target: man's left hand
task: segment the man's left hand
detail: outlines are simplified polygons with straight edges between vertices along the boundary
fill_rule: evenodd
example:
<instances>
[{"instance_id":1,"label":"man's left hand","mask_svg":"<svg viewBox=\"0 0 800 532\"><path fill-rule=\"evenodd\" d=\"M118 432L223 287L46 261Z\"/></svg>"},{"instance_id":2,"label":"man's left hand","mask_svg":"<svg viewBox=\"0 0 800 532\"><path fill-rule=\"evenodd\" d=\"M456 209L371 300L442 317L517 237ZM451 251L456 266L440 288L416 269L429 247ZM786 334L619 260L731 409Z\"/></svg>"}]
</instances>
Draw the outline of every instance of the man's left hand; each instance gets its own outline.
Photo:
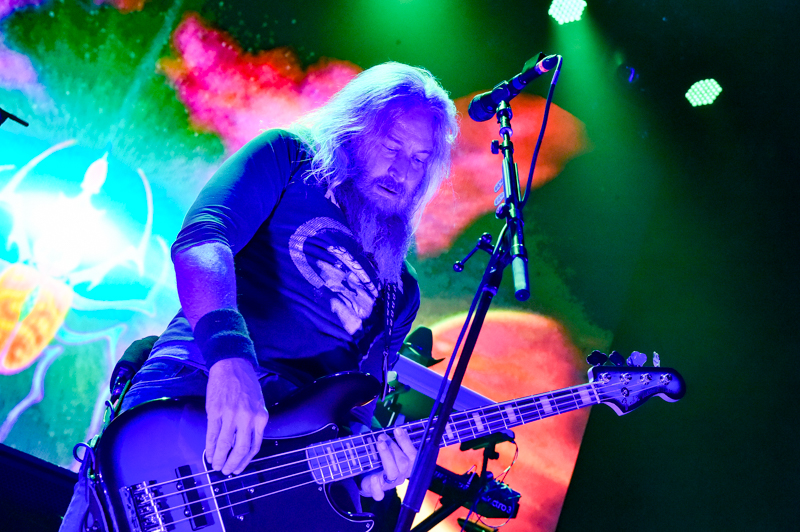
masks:
<instances>
[{"instance_id":1,"label":"man's left hand","mask_svg":"<svg viewBox=\"0 0 800 532\"><path fill-rule=\"evenodd\" d=\"M371 497L377 501L383 500L385 492L401 484L410 476L417 453L416 449L406 431L397 427L393 432L397 443L384 434L379 435L376 443L383 470L366 476L362 479L360 492L362 496Z\"/></svg>"}]
</instances>

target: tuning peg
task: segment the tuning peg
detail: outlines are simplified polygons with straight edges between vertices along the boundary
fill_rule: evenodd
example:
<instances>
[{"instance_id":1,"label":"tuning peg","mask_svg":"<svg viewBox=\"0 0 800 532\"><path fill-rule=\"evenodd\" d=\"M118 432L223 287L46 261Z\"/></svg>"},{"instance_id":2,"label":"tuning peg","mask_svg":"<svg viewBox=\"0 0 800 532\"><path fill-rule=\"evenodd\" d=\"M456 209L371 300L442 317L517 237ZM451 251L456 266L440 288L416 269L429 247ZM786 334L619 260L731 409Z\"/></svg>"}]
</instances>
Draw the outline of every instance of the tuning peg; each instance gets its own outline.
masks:
<instances>
[{"instance_id":1,"label":"tuning peg","mask_svg":"<svg viewBox=\"0 0 800 532\"><path fill-rule=\"evenodd\" d=\"M604 364L608 359L607 355L595 349L591 354L587 356L587 363L592 366L598 366Z\"/></svg>"},{"instance_id":2,"label":"tuning peg","mask_svg":"<svg viewBox=\"0 0 800 532\"><path fill-rule=\"evenodd\" d=\"M653 363L654 367L660 367L660 357L658 353L657 352L653 352Z\"/></svg>"},{"instance_id":3,"label":"tuning peg","mask_svg":"<svg viewBox=\"0 0 800 532\"><path fill-rule=\"evenodd\" d=\"M621 354L615 350L610 354L609 359L615 366L624 366L625 362Z\"/></svg>"},{"instance_id":4,"label":"tuning peg","mask_svg":"<svg viewBox=\"0 0 800 532\"><path fill-rule=\"evenodd\" d=\"M633 351L626 361L627 365L630 367L642 367L647 360L647 356L643 353L637 351Z\"/></svg>"}]
</instances>

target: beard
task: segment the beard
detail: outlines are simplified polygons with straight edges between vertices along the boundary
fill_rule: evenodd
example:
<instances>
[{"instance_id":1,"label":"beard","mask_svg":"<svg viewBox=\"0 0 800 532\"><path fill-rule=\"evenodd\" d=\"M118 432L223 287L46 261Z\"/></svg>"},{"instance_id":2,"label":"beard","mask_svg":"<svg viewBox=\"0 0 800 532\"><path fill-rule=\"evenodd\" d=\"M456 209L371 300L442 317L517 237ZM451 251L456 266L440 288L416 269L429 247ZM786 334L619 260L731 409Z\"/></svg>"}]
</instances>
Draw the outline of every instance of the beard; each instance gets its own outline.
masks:
<instances>
[{"instance_id":1,"label":"beard","mask_svg":"<svg viewBox=\"0 0 800 532\"><path fill-rule=\"evenodd\" d=\"M411 214L409 209L402 210L382 208L381 203L367 197L358 187L354 181L359 178L353 175L335 189L335 197L359 243L376 264L379 278L385 283L396 283L402 291L401 277L402 265L411 243L412 232Z\"/></svg>"}]
</instances>

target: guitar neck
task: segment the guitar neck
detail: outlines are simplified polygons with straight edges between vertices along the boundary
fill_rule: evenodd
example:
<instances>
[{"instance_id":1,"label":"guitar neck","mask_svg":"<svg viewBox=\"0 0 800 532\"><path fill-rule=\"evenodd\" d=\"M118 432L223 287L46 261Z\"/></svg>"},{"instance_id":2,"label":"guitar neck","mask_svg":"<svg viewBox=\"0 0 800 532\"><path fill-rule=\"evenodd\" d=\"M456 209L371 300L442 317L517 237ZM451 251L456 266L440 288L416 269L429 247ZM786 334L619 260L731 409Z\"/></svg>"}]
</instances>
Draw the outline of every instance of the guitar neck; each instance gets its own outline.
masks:
<instances>
[{"instance_id":1,"label":"guitar neck","mask_svg":"<svg viewBox=\"0 0 800 532\"><path fill-rule=\"evenodd\" d=\"M594 383L589 383L452 414L446 426L439 446L444 447L496 433L504 430L600 403L600 397ZM351 477L380 468L381 463L376 446L376 437L382 433L388 433L392 428L343 438L311 446L306 449L310 465L326 483ZM403 424L416 448L420 448L427 424L426 420Z\"/></svg>"}]
</instances>

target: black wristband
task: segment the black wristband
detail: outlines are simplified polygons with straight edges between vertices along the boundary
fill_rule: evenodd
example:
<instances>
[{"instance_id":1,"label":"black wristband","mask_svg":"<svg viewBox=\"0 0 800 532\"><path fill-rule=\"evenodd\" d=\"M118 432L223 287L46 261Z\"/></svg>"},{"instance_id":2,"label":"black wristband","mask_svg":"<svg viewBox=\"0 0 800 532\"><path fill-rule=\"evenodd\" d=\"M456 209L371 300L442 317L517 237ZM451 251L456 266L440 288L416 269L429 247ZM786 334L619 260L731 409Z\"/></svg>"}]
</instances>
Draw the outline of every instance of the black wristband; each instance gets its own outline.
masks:
<instances>
[{"instance_id":1,"label":"black wristband","mask_svg":"<svg viewBox=\"0 0 800 532\"><path fill-rule=\"evenodd\" d=\"M224 308L209 312L199 319L194 330L194 337L209 370L219 360L231 358L242 358L250 361L254 366L258 366L253 342L249 336L244 318L236 309Z\"/></svg>"}]
</instances>

